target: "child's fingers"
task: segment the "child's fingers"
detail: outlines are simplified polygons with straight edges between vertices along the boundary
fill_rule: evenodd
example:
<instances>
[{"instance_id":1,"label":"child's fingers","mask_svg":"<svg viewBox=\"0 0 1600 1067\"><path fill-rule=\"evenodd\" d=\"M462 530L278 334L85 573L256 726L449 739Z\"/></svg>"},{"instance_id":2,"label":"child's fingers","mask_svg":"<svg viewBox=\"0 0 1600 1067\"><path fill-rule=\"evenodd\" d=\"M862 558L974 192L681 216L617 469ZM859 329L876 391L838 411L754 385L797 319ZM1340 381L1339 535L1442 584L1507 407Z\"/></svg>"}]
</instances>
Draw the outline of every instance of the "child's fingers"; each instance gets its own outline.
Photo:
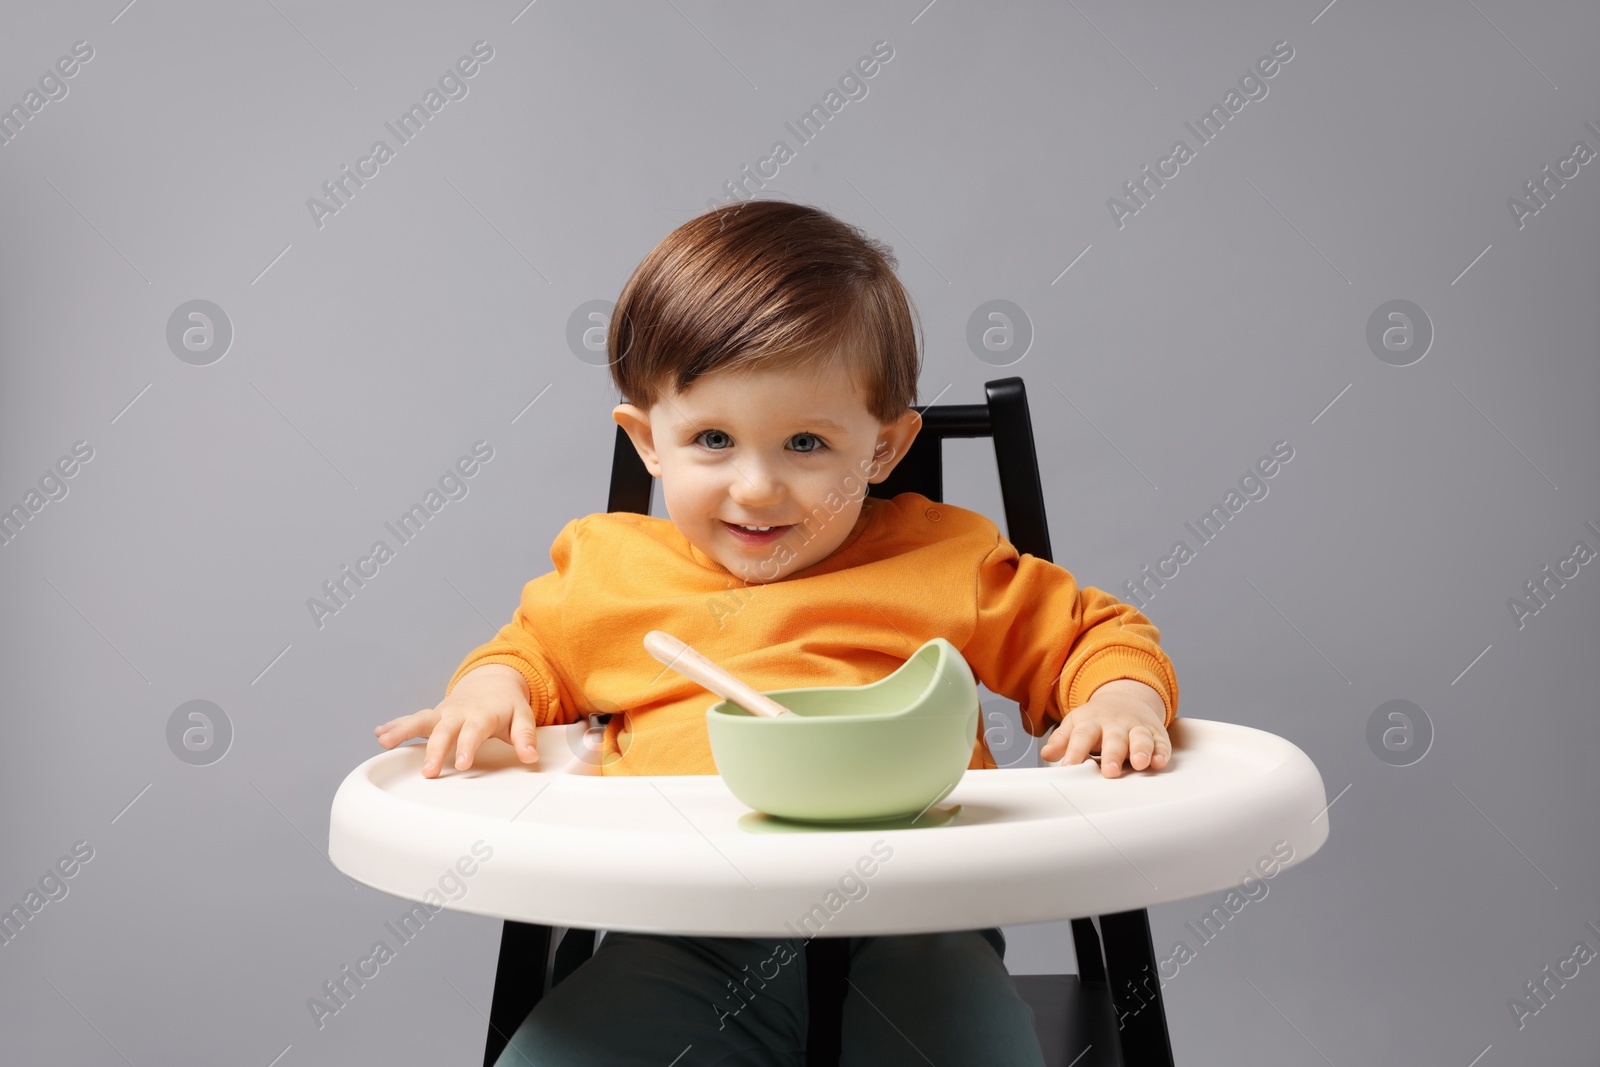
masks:
<instances>
[{"instance_id":1,"label":"child's fingers","mask_svg":"<svg viewBox=\"0 0 1600 1067\"><path fill-rule=\"evenodd\" d=\"M1041 748L1039 753L1041 760L1049 762L1059 761L1063 752L1073 724L1069 722L1060 722Z\"/></svg>"},{"instance_id":2,"label":"child's fingers","mask_svg":"<svg viewBox=\"0 0 1600 1067\"><path fill-rule=\"evenodd\" d=\"M461 771L471 767L477 751L483 741L495 731L495 724L492 719L479 715L471 715L463 723L456 742L457 753L456 768Z\"/></svg>"},{"instance_id":3,"label":"child's fingers","mask_svg":"<svg viewBox=\"0 0 1600 1067\"><path fill-rule=\"evenodd\" d=\"M436 709L425 709L408 715L397 717L375 728L375 733L380 744L386 748L391 748L400 743L414 738L427 736L437 719Z\"/></svg>"},{"instance_id":4,"label":"child's fingers","mask_svg":"<svg viewBox=\"0 0 1600 1067\"><path fill-rule=\"evenodd\" d=\"M1127 744L1128 752L1127 758L1130 766L1136 770L1142 770L1150 767L1156 747L1155 739L1152 731L1145 725L1135 725L1128 732Z\"/></svg>"},{"instance_id":5,"label":"child's fingers","mask_svg":"<svg viewBox=\"0 0 1600 1067\"><path fill-rule=\"evenodd\" d=\"M1100 771L1105 778L1114 778L1120 776L1123 761L1128 754L1129 742L1129 734L1120 729L1113 727L1103 731L1100 749Z\"/></svg>"},{"instance_id":6,"label":"child's fingers","mask_svg":"<svg viewBox=\"0 0 1600 1067\"><path fill-rule=\"evenodd\" d=\"M454 718L444 718L434 727L427 743L422 772L425 777L433 778L437 777L445 754L455 742L457 733L461 727L461 720Z\"/></svg>"},{"instance_id":7,"label":"child's fingers","mask_svg":"<svg viewBox=\"0 0 1600 1067\"><path fill-rule=\"evenodd\" d=\"M1129 748L1128 761L1134 769L1160 769L1170 758L1170 741L1163 730L1159 732L1145 725L1137 725L1129 730Z\"/></svg>"},{"instance_id":8,"label":"child's fingers","mask_svg":"<svg viewBox=\"0 0 1600 1067\"><path fill-rule=\"evenodd\" d=\"M1041 759L1052 762L1060 761L1077 722L1073 717L1069 716L1058 723L1056 727L1040 750Z\"/></svg>"},{"instance_id":9,"label":"child's fingers","mask_svg":"<svg viewBox=\"0 0 1600 1067\"><path fill-rule=\"evenodd\" d=\"M1065 766L1072 766L1084 761L1100 740L1101 730L1098 722L1086 721L1072 725L1063 756L1059 762ZM1063 729L1068 728L1063 724Z\"/></svg>"},{"instance_id":10,"label":"child's fingers","mask_svg":"<svg viewBox=\"0 0 1600 1067\"><path fill-rule=\"evenodd\" d=\"M525 763L536 762L539 758L536 746L536 725L531 707L527 702L519 700L513 710L513 717L511 729L511 742L520 759Z\"/></svg>"},{"instance_id":11,"label":"child's fingers","mask_svg":"<svg viewBox=\"0 0 1600 1067\"><path fill-rule=\"evenodd\" d=\"M1171 759L1171 742L1167 731L1163 728L1155 737L1155 748L1152 760L1152 765L1156 770L1164 767Z\"/></svg>"}]
</instances>

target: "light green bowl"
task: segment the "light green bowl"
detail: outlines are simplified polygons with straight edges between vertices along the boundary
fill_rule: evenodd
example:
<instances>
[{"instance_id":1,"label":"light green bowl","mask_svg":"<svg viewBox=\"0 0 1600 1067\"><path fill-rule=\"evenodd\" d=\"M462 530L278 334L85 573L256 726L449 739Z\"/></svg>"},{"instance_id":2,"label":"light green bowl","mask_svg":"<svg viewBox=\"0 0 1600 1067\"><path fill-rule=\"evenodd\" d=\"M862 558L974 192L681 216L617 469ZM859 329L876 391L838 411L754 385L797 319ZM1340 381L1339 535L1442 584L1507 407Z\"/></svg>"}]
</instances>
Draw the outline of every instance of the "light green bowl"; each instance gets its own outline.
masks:
<instances>
[{"instance_id":1,"label":"light green bowl","mask_svg":"<svg viewBox=\"0 0 1600 1067\"><path fill-rule=\"evenodd\" d=\"M858 822L916 815L951 792L969 766L976 742L980 709L976 681L960 652L945 638L932 638L891 675L867 685L783 689L765 693L795 714L772 718L756 716L728 700L719 701L706 710L709 738L717 770L735 796L755 810L783 818L812 822Z\"/></svg>"}]
</instances>

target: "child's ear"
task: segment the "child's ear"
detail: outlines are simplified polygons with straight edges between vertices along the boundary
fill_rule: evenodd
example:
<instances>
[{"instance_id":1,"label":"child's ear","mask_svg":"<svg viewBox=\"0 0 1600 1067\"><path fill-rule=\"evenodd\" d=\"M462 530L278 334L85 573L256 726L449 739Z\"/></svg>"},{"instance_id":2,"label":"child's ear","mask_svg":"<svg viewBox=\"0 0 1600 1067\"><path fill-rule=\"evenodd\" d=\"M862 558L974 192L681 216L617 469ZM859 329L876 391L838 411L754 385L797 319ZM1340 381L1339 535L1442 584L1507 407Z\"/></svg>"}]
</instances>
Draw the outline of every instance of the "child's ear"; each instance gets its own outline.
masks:
<instances>
[{"instance_id":1,"label":"child's ear","mask_svg":"<svg viewBox=\"0 0 1600 1067\"><path fill-rule=\"evenodd\" d=\"M624 403L616 406L613 412L614 419L629 436L644 465L652 476L661 478L661 467L653 445L653 437L648 414L636 406Z\"/></svg>"},{"instance_id":2,"label":"child's ear","mask_svg":"<svg viewBox=\"0 0 1600 1067\"><path fill-rule=\"evenodd\" d=\"M908 452L922 425L921 415L914 408L908 410L892 422L881 427L873 457L874 474L867 479L874 484L883 482Z\"/></svg>"}]
</instances>

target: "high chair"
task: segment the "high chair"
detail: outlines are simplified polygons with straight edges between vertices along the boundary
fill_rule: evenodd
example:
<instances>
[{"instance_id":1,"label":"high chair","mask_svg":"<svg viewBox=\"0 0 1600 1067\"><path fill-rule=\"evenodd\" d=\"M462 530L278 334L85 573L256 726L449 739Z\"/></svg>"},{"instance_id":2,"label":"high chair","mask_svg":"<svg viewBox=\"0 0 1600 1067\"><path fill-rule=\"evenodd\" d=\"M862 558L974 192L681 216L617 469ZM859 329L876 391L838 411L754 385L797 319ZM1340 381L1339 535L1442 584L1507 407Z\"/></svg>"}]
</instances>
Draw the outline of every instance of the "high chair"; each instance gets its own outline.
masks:
<instances>
[{"instance_id":1,"label":"high chair","mask_svg":"<svg viewBox=\"0 0 1600 1067\"><path fill-rule=\"evenodd\" d=\"M1070 920L1079 971L1076 975L1016 976L1013 981L1034 1010L1043 1049L1051 1066L1090 1067L1096 1064L1132 1064L1171 1067L1172 1058L1146 909L1138 909ZM1020 553L1052 561L1045 509L1024 381L1018 376L986 382L987 403L934 405L920 409L923 424L908 453L884 482L870 486L869 495L887 499L908 491L943 501L943 440L958 437L992 437L1005 512L1005 534ZM543 995L575 970L595 949L595 930L560 928L508 920L504 923L484 1059L484 1067L492 1067L515 1029ZM815 936L806 943L809 991L808 1067L835 1066L839 1058L842 1005L846 987L846 937ZM653 482L625 431L617 427L607 510L649 514ZM592 726L610 716L594 716Z\"/></svg>"},{"instance_id":2,"label":"high chair","mask_svg":"<svg viewBox=\"0 0 1600 1067\"><path fill-rule=\"evenodd\" d=\"M1161 992L1183 943L1157 968L1145 907L1227 891L1198 922L1201 929L1228 923L1235 899L1316 852L1329 838L1329 803L1319 770L1298 746L1263 730L1186 715L1169 725L1173 759L1164 769L1105 779L1092 764L1000 768L965 774L945 798L942 821L863 828L774 826L736 798L719 775L603 776L587 737L600 730L590 722L537 727L540 761L524 765L506 742L486 738L470 769L423 776L424 745L406 744L371 757L347 774L331 804L327 855L337 870L365 886L417 903L387 925L416 928L445 908L504 921L485 1062L491 1066L529 1010L591 955L597 929L735 937L805 937L810 1003L807 1064L838 1063L848 937L1013 927L1071 919L1079 974L1013 978L1032 1008L1046 1062L1059 1067L1172 1063ZM1048 537L1022 381L1013 378L987 383L988 404L924 408L925 430L878 495L914 490L939 499L942 438L985 435L994 438L1010 536L1022 551L1047 555ZM874 881L870 905L831 904L819 894L860 857L867 837L893 846L894 868ZM612 509L647 512L652 482L625 436L618 436L613 469Z\"/></svg>"}]
</instances>

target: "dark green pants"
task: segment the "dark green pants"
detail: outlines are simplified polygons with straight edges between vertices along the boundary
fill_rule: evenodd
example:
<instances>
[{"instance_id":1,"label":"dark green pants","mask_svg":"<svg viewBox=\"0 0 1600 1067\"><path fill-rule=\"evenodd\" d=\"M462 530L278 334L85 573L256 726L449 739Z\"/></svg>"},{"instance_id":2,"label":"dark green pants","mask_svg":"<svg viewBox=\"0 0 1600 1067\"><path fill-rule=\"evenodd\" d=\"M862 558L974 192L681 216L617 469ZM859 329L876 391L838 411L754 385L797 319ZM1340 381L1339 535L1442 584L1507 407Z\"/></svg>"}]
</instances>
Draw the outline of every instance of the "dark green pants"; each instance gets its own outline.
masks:
<instances>
[{"instance_id":1,"label":"dark green pants","mask_svg":"<svg viewBox=\"0 0 1600 1067\"><path fill-rule=\"evenodd\" d=\"M606 934L594 955L540 1001L513 1035L497 1067L803 1067L808 1018L805 940L670 936L613 932ZM890 1065L1044 1067L1030 1008L1018 995L1003 962L1004 938L997 928L946 933L850 938L847 990L843 1006L841 1067L884 1067Z\"/></svg>"}]
</instances>

